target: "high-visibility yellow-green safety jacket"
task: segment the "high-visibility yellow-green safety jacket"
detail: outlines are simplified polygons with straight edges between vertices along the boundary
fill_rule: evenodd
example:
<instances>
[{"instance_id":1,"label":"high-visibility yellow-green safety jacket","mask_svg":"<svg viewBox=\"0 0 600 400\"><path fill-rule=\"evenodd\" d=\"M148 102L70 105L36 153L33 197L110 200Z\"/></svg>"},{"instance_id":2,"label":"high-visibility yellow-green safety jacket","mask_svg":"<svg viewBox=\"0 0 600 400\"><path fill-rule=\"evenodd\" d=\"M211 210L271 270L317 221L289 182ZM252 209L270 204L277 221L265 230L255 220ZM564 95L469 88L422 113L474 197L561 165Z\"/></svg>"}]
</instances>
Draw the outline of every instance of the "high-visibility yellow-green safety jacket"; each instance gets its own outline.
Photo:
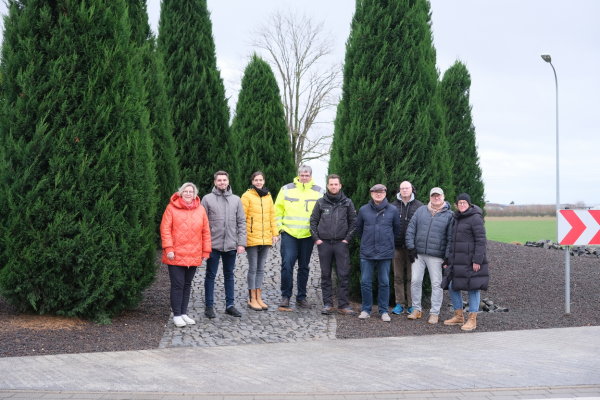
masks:
<instances>
[{"instance_id":1,"label":"high-visibility yellow-green safety jacket","mask_svg":"<svg viewBox=\"0 0 600 400\"><path fill-rule=\"evenodd\" d=\"M320 186L316 185L312 179L308 182L303 184L299 181L299 177L295 177L293 182L282 187L279 192L275 204L275 214L278 231L284 231L298 239L305 238L311 236L310 229L310 218L316 201L323 196L323 190Z\"/></svg>"}]
</instances>

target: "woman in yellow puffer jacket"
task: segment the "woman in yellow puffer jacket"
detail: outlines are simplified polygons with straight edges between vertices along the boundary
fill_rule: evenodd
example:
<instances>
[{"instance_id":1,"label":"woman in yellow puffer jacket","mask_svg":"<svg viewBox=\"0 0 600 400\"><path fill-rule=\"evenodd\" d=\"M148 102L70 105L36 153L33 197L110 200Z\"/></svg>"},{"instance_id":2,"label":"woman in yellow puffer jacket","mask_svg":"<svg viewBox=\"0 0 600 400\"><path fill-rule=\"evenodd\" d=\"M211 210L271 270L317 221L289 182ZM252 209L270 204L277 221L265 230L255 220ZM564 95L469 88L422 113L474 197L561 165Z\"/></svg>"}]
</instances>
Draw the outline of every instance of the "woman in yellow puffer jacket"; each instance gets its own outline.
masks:
<instances>
[{"instance_id":1,"label":"woman in yellow puffer jacket","mask_svg":"<svg viewBox=\"0 0 600 400\"><path fill-rule=\"evenodd\" d=\"M262 287L265 263L271 246L277 242L279 238L275 218L275 212L273 200L269 191L265 186L264 172L256 171L251 176L251 187L242 195L241 199L246 217L247 237L247 243L246 250L249 266L247 279L249 294L248 306L255 311L267 310L268 306L262 301Z\"/></svg>"}]
</instances>

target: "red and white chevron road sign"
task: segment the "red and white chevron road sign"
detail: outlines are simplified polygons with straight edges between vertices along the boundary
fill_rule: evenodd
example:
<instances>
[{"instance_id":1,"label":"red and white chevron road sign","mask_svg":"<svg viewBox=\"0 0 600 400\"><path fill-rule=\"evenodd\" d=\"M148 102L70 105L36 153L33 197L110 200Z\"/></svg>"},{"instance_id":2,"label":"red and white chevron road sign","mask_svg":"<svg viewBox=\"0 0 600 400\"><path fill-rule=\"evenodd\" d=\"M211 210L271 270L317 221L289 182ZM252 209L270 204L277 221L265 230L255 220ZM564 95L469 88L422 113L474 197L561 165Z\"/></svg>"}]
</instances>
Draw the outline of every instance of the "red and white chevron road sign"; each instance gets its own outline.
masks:
<instances>
[{"instance_id":1,"label":"red and white chevron road sign","mask_svg":"<svg viewBox=\"0 0 600 400\"><path fill-rule=\"evenodd\" d=\"M600 245L600 210L582 210L562 209L557 212L558 226L558 234L559 244L564 245Z\"/></svg>"}]
</instances>

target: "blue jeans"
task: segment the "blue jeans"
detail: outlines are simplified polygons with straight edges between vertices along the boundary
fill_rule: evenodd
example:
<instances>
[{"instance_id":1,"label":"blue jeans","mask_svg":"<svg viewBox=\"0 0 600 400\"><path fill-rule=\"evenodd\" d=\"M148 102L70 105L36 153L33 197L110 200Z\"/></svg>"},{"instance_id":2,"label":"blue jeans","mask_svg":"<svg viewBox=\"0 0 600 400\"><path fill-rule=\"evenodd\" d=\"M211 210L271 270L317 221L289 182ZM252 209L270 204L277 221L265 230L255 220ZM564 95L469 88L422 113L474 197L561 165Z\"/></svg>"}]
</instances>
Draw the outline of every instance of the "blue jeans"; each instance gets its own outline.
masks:
<instances>
[{"instance_id":1,"label":"blue jeans","mask_svg":"<svg viewBox=\"0 0 600 400\"><path fill-rule=\"evenodd\" d=\"M206 275L204 284L205 292L205 303L206 307L213 307L214 303L214 288L215 278L218 271L219 261L221 257L223 265L224 283L226 298L226 309L234 305L234 271L237 252L238 251L234 250L224 252L213 249L207 261L206 268Z\"/></svg>"},{"instance_id":2,"label":"blue jeans","mask_svg":"<svg viewBox=\"0 0 600 400\"><path fill-rule=\"evenodd\" d=\"M480 297L480 290L468 290L469 302L469 313L476 313L479 311ZM461 291L457 291L453 290L451 281L448 289L454 310L458 310L463 308L463 304Z\"/></svg>"},{"instance_id":3,"label":"blue jeans","mask_svg":"<svg viewBox=\"0 0 600 400\"><path fill-rule=\"evenodd\" d=\"M391 260L392 259L374 260L360 258L361 276L361 284L362 306L361 310L371 313L373 298L372 278L375 269L377 269L378 289L378 309L380 314L388 313L389 297L389 275Z\"/></svg>"},{"instance_id":4,"label":"blue jeans","mask_svg":"<svg viewBox=\"0 0 600 400\"><path fill-rule=\"evenodd\" d=\"M282 260L281 277L281 287L282 297L291 298L293 290L293 269L297 260L298 262L297 285L297 301L307 298L307 285L309 274L309 263L313 248L314 243L311 237L298 239L282 231L281 238L281 256Z\"/></svg>"}]
</instances>

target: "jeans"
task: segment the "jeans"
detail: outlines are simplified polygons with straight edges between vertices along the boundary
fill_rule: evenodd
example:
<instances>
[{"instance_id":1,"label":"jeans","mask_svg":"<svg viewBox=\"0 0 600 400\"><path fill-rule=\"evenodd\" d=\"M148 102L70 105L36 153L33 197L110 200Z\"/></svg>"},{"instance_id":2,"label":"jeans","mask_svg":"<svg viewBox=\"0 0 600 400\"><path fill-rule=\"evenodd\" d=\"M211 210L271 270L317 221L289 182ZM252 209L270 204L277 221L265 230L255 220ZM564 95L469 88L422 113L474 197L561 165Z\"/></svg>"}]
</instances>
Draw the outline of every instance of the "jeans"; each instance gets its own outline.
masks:
<instances>
[{"instance_id":1,"label":"jeans","mask_svg":"<svg viewBox=\"0 0 600 400\"><path fill-rule=\"evenodd\" d=\"M408 255L408 250L405 248L400 249L396 248L394 252L393 266L394 276L394 282L395 298L396 304L400 304L405 308L412 306L411 289L411 276L412 272L411 265Z\"/></svg>"},{"instance_id":2,"label":"jeans","mask_svg":"<svg viewBox=\"0 0 600 400\"><path fill-rule=\"evenodd\" d=\"M439 315L443 297L443 290L440 285L442 280L442 265L444 259L424 254L418 254L418 257L412 265L411 289L412 301L412 305L415 310L422 311L421 303L422 291L422 285L425 269L427 268L430 277L432 293L431 294L431 307L430 314Z\"/></svg>"},{"instance_id":3,"label":"jeans","mask_svg":"<svg viewBox=\"0 0 600 400\"><path fill-rule=\"evenodd\" d=\"M389 272L391 263L391 259L377 260L364 259L362 257L360 261L361 273L361 284L362 306L361 310L371 313L373 298L372 278L374 270L377 269L378 287L378 310L380 314L388 313L389 297Z\"/></svg>"},{"instance_id":4,"label":"jeans","mask_svg":"<svg viewBox=\"0 0 600 400\"><path fill-rule=\"evenodd\" d=\"M226 298L226 309L234 305L234 271L237 252L238 251L234 250L224 252L213 249L207 261L206 266L206 275L204 284L205 292L205 303L206 307L213 307L214 303L214 288L215 278L218 271L219 261L220 257L222 259L224 279L224 283Z\"/></svg>"},{"instance_id":5,"label":"jeans","mask_svg":"<svg viewBox=\"0 0 600 400\"><path fill-rule=\"evenodd\" d=\"M245 247L249 266L247 277L248 289L250 290L263 288L262 286L264 275L264 266L271 246L263 245L259 245L255 246Z\"/></svg>"},{"instance_id":6,"label":"jeans","mask_svg":"<svg viewBox=\"0 0 600 400\"><path fill-rule=\"evenodd\" d=\"M170 292L170 298L171 308L174 316L180 316L187 313L188 306L191 290L191 286L197 267L188 267L172 265L168 265L168 268L171 285Z\"/></svg>"},{"instance_id":7,"label":"jeans","mask_svg":"<svg viewBox=\"0 0 600 400\"><path fill-rule=\"evenodd\" d=\"M298 262L297 285L297 301L306 299L307 293L307 285L309 274L309 263L314 243L311 237L298 239L282 231L281 238L281 256L282 260L281 277L281 287L282 297L291 298L293 290L293 268L297 260Z\"/></svg>"},{"instance_id":8,"label":"jeans","mask_svg":"<svg viewBox=\"0 0 600 400\"><path fill-rule=\"evenodd\" d=\"M350 266L349 245L340 241L325 240L323 243L317 246L319 257L321 272L321 286L324 306L333 306L332 279L332 264L335 259L338 282L337 300L339 309L348 307Z\"/></svg>"},{"instance_id":9,"label":"jeans","mask_svg":"<svg viewBox=\"0 0 600 400\"><path fill-rule=\"evenodd\" d=\"M479 311L480 299L480 290L468 290L469 302L469 313L476 313ZM448 289L454 310L461 310L463 307L462 296L461 291L454 290L452 286L452 282L450 282Z\"/></svg>"}]
</instances>

